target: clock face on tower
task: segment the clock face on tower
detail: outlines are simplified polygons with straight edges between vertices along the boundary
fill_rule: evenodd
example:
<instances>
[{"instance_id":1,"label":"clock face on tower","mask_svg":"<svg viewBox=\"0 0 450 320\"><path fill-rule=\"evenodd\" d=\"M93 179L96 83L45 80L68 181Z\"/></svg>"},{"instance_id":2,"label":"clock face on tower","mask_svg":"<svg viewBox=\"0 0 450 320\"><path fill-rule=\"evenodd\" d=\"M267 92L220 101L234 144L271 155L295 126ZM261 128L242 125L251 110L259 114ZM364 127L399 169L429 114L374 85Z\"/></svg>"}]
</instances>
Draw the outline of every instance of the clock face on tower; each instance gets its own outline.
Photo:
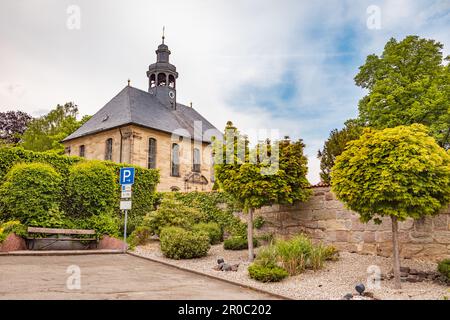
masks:
<instances>
[{"instance_id":1,"label":"clock face on tower","mask_svg":"<svg viewBox=\"0 0 450 320\"><path fill-rule=\"evenodd\" d=\"M175 97L175 92L174 91L170 91L168 92L169 98L174 99Z\"/></svg>"}]
</instances>

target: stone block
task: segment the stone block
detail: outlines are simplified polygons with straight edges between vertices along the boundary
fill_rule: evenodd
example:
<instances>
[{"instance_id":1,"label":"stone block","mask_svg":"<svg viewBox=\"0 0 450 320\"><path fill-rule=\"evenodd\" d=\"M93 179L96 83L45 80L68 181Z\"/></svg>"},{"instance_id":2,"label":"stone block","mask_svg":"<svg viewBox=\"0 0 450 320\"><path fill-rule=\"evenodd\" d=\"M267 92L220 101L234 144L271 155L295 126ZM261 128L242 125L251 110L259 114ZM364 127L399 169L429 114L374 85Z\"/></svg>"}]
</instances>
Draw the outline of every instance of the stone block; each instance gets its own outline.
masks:
<instances>
[{"instance_id":1,"label":"stone block","mask_svg":"<svg viewBox=\"0 0 450 320\"><path fill-rule=\"evenodd\" d=\"M124 249L125 243L121 240L113 237L107 236L106 235L102 237L98 244L98 249L116 249L121 250L119 249ZM128 244L127 247L128 249Z\"/></svg>"},{"instance_id":2,"label":"stone block","mask_svg":"<svg viewBox=\"0 0 450 320\"><path fill-rule=\"evenodd\" d=\"M366 243L372 243L376 242L375 232L374 234L374 232L366 231L363 234L363 241Z\"/></svg>"},{"instance_id":3,"label":"stone block","mask_svg":"<svg viewBox=\"0 0 450 320\"><path fill-rule=\"evenodd\" d=\"M403 244L400 249L400 256L403 258L412 258L422 251L424 246L420 244Z\"/></svg>"},{"instance_id":4,"label":"stone block","mask_svg":"<svg viewBox=\"0 0 450 320\"><path fill-rule=\"evenodd\" d=\"M376 231L375 234L375 238L376 242L382 242L391 241L392 239L392 232L390 231Z\"/></svg>"},{"instance_id":5,"label":"stone block","mask_svg":"<svg viewBox=\"0 0 450 320\"><path fill-rule=\"evenodd\" d=\"M355 231L364 231L366 228L366 224L362 223L359 219L359 217L352 215L351 219L352 225L352 230Z\"/></svg>"},{"instance_id":6,"label":"stone block","mask_svg":"<svg viewBox=\"0 0 450 320\"><path fill-rule=\"evenodd\" d=\"M413 229L414 225L414 220L412 219L408 219L404 221L398 223L399 230L403 230L408 231L412 229Z\"/></svg>"},{"instance_id":7,"label":"stone block","mask_svg":"<svg viewBox=\"0 0 450 320\"><path fill-rule=\"evenodd\" d=\"M340 251L355 253L358 252L358 248L357 244L354 244L346 242L334 242L332 243L335 248Z\"/></svg>"},{"instance_id":8,"label":"stone block","mask_svg":"<svg viewBox=\"0 0 450 320\"><path fill-rule=\"evenodd\" d=\"M436 242L442 244L450 244L450 231L434 231L432 234L432 236L435 241Z\"/></svg>"},{"instance_id":9,"label":"stone block","mask_svg":"<svg viewBox=\"0 0 450 320\"><path fill-rule=\"evenodd\" d=\"M321 220L336 219L336 212L333 210L326 210L322 209L320 210L313 210L312 213L312 220Z\"/></svg>"},{"instance_id":10,"label":"stone block","mask_svg":"<svg viewBox=\"0 0 450 320\"><path fill-rule=\"evenodd\" d=\"M336 213L336 218L339 219L351 219L352 217L352 213L350 211L346 210L337 210Z\"/></svg>"},{"instance_id":11,"label":"stone block","mask_svg":"<svg viewBox=\"0 0 450 320\"><path fill-rule=\"evenodd\" d=\"M432 232L433 228L432 223L432 218L427 216L417 220L415 220L414 225L414 230L420 232Z\"/></svg>"},{"instance_id":12,"label":"stone block","mask_svg":"<svg viewBox=\"0 0 450 320\"><path fill-rule=\"evenodd\" d=\"M20 237L13 233L12 233L7 236L7 238L1 243L0 244L0 252L8 252L15 251L26 250L26 245L25 240L21 237Z\"/></svg>"},{"instance_id":13,"label":"stone block","mask_svg":"<svg viewBox=\"0 0 450 320\"><path fill-rule=\"evenodd\" d=\"M334 231L332 230L350 231L351 229L351 220L339 220L331 219L329 220L322 220L318 221L318 227L323 229L325 230L329 230Z\"/></svg>"},{"instance_id":14,"label":"stone block","mask_svg":"<svg viewBox=\"0 0 450 320\"><path fill-rule=\"evenodd\" d=\"M341 242L349 242L350 236L350 232L346 231L335 231L335 233L336 241Z\"/></svg>"},{"instance_id":15,"label":"stone block","mask_svg":"<svg viewBox=\"0 0 450 320\"><path fill-rule=\"evenodd\" d=\"M390 257L392 254L392 242L386 242L382 243L378 243L377 246L377 254L384 257Z\"/></svg>"},{"instance_id":16,"label":"stone block","mask_svg":"<svg viewBox=\"0 0 450 320\"><path fill-rule=\"evenodd\" d=\"M411 232L410 233L410 241L413 243L432 243L433 241L433 239L430 232L425 232L413 231Z\"/></svg>"},{"instance_id":17,"label":"stone block","mask_svg":"<svg viewBox=\"0 0 450 320\"><path fill-rule=\"evenodd\" d=\"M442 244L426 244L428 245L424 245L424 247L422 251L415 256L420 257L425 257L433 259L438 259L447 255L448 255L447 246Z\"/></svg>"},{"instance_id":18,"label":"stone block","mask_svg":"<svg viewBox=\"0 0 450 320\"><path fill-rule=\"evenodd\" d=\"M450 215L445 214L441 214L434 217L433 216L432 222L433 226L433 230L438 230L445 231L450 230L449 227L448 216Z\"/></svg>"},{"instance_id":19,"label":"stone block","mask_svg":"<svg viewBox=\"0 0 450 320\"><path fill-rule=\"evenodd\" d=\"M355 243L363 242L363 236L364 232L360 231L354 231L350 232L350 242Z\"/></svg>"},{"instance_id":20,"label":"stone block","mask_svg":"<svg viewBox=\"0 0 450 320\"><path fill-rule=\"evenodd\" d=\"M336 200L336 199L333 193L331 192L327 192L325 195L325 201L329 201Z\"/></svg>"}]
</instances>

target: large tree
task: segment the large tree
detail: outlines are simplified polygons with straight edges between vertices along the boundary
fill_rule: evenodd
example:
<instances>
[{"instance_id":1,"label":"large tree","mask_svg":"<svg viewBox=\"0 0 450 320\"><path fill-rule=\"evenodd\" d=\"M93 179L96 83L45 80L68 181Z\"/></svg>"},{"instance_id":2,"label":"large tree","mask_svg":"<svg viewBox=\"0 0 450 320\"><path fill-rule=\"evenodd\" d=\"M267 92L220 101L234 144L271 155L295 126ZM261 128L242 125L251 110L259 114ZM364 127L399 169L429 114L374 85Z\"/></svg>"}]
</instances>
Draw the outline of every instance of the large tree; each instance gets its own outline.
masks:
<instances>
[{"instance_id":1,"label":"large tree","mask_svg":"<svg viewBox=\"0 0 450 320\"><path fill-rule=\"evenodd\" d=\"M1 143L8 144L16 144L20 142L23 134L27 128L28 124L32 119L32 117L26 113L21 111L9 111L5 112L0 112L0 137Z\"/></svg>"},{"instance_id":2,"label":"large tree","mask_svg":"<svg viewBox=\"0 0 450 320\"><path fill-rule=\"evenodd\" d=\"M380 217L387 216L391 218L392 226L394 269L395 284L396 288L400 288L400 264L398 242L398 222L410 218L417 219L427 215L432 215L437 213L450 202L450 154L438 145L433 138L428 135L428 130L424 125L414 124L410 126L400 126L381 130L365 129L364 133L359 139L349 142L346 150L338 157L332 171L332 189L338 198L346 204L348 208L359 213L362 221L367 222L373 219L377 223L381 223Z\"/></svg>"},{"instance_id":3,"label":"large tree","mask_svg":"<svg viewBox=\"0 0 450 320\"><path fill-rule=\"evenodd\" d=\"M59 142L64 138L76 130L91 117L89 116L85 116L79 121L77 120L78 108L74 103L70 102L63 105L58 105L46 115L31 121L23 136L22 146L26 149L34 151L48 151L50 150L59 153L64 153L64 146Z\"/></svg>"},{"instance_id":4,"label":"large tree","mask_svg":"<svg viewBox=\"0 0 450 320\"><path fill-rule=\"evenodd\" d=\"M409 125L415 123L420 123L429 127L432 135L442 147L449 150L450 144L450 67L444 63L449 61L450 57L444 58L442 53L443 45L433 40L423 39L416 36L409 36L399 42L393 38L388 41L384 48L383 53L379 56L373 54L368 56L364 65L360 67L359 73L355 76L355 84L368 90L368 94L359 101L359 119L369 126L380 129L402 125Z\"/></svg>"},{"instance_id":5,"label":"large tree","mask_svg":"<svg viewBox=\"0 0 450 320\"><path fill-rule=\"evenodd\" d=\"M306 178L307 168L307 160L303 153L304 147L302 140L292 142L288 139L272 143L268 141L257 145L255 149L249 150L247 139L239 133L232 123L228 121L223 141L216 141L214 148L215 152L215 176L220 188L241 204L248 216L247 233L249 260L253 261L254 254L253 249L253 210L263 206L276 203L287 204L297 201L306 201L311 193L308 188L309 184Z\"/></svg>"},{"instance_id":6,"label":"large tree","mask_svg":"<svg viewBox=\"0 0 450 320\"><path fill-rule=\"evenodd\" d=\"M330 174L331 170L334 165L336 157L340 155L344 151L346 146L348 142L358 138L361 135L363 127L355 120L349 120L345 122L345 126L342 130L335 129L330 132L329 138L325 141L323 149L318 151L318 157L320 160L320 167L321 171L320 173L321 181L329 184L331 182L331 178Z\"/></svg>"}]
</instances>

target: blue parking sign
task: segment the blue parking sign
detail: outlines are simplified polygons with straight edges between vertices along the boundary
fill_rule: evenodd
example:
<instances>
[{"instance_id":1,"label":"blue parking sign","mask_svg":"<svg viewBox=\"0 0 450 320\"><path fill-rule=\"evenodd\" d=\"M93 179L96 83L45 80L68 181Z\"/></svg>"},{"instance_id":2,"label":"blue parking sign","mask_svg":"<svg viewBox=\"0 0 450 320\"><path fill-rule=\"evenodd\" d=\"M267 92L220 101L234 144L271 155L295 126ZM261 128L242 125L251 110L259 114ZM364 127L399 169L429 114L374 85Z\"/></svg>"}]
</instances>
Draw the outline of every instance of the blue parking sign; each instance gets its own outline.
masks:
<instances>
[{"instance_id":1,"label":"blue parking sign","mask_svg":"<svg viewBox=\"0 0 450 320\"><path fill-rule=\"evenodd\" d=\"M130 167L128 168L121 168L120 171L120 184L123 185L130 185L134 183L135 169L135 168Z\"/></svg>"}]
</instances>

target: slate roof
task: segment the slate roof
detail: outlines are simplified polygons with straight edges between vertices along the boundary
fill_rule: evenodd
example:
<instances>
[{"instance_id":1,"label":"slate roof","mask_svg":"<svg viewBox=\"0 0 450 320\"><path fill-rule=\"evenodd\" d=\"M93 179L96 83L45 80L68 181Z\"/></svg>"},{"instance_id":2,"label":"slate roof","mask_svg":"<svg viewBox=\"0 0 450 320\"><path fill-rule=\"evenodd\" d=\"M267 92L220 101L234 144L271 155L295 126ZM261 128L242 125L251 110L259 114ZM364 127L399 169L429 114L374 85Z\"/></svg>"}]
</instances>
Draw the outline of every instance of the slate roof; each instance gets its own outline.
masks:
<instances>
[{"instance_id":1,"label":"slate roof","mask_svg":"<svg viewBox=\"0 0 450 320\"><path fill-rule=\"evenodd\" d=\"M192 138L194 135L194 121L202 121L203 141L210 142L211 135L204 135L206 130L215 130L219 133L217 129L194 109L178 103L175 110L162 104L155 96L145 91L129 86L127 86L122 90L81 127L62 141L66 141L95 133L129 124L134 124L170 133L177 129L181 128L187 130Z\"/></svg>"}]
</instances>

